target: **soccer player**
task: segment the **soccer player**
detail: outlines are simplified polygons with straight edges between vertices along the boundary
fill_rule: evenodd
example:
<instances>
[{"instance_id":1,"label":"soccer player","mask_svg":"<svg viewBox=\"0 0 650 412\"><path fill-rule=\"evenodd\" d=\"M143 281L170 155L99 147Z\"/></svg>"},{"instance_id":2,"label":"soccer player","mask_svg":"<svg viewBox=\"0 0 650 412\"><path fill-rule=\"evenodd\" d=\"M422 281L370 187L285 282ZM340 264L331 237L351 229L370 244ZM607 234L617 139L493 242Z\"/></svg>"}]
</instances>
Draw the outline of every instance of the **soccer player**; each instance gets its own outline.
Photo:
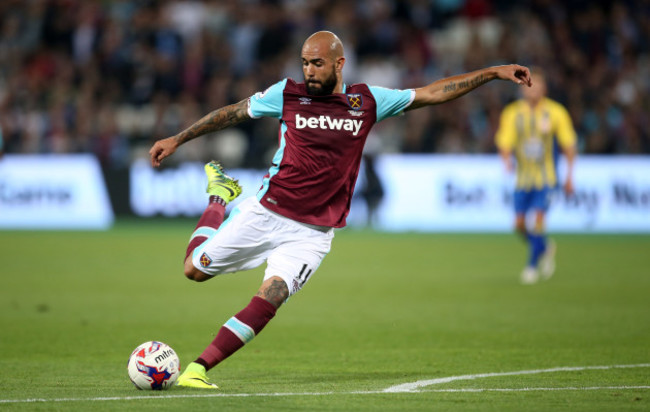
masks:
<instances>
[{"instance_id":1,"label":"soccer player","mask_svg":"<svg viewBox=\"0 0 650 412\"><path fill-rule=\"evenodd\" d=\"M405 111L452 100L494 79L503 79L530 86L529 69L518 64L487 68L443 79L413 90L392 90L360 84L345 84L341 75L345 60L342 43L334 33L322 31L313 34L304 42L301 54L304 82L299 83L287 78L244 100L213 111L179 134L155 142L150 152L152 166L157 167L182 144L201 135L223 129L247 120L266 116L279 119L279 147L257 195L242 201L223 223L225 206L242 192L237 181L228 176L215 161L204 166L208 179L209 204L198 222L187 249L184 273L189 279L200 282L221 274L250 269L267 262L264 279L257 293L246 307L227 321L201 355L188 366L177 382L180 387L217 388L207 377L206 372L235 352L256 336L275 315L278 308L291 296L300 290L313 275L329 251L335 228L345 226L365 141L372 126L377 122Z\"/></svg>"},{"instance_id":2,"label":"soccer player","mask_svg":"<svg viewBox=\"0 0 650 412\"><path fill-rule=\"evenodd\" d=\"M546 97L547 91L545 77L541 70L535 70L531 73L532 87L522 89L523 98L506 106L502 112L499 127L496 134L495 141L507 170L514 171L513 154L516 161L516 188L514 192L515 226L516 230L528 244L529 250L528 262L521 274L521 282L525 284L535 284L540 278L549 279L555 271L555 259L556 247L554 241L547 239L545 231L545 219L550 203L552 194L559 185L557 167L558 147L565 154L567 162L567 174L563 187L566 194L570 196L573 192L573 167L576 154L576 136L569 113L561 104ZM527 217L530 213L535 217L531 230L527 228Z\"/></svg>"}]
</instances>

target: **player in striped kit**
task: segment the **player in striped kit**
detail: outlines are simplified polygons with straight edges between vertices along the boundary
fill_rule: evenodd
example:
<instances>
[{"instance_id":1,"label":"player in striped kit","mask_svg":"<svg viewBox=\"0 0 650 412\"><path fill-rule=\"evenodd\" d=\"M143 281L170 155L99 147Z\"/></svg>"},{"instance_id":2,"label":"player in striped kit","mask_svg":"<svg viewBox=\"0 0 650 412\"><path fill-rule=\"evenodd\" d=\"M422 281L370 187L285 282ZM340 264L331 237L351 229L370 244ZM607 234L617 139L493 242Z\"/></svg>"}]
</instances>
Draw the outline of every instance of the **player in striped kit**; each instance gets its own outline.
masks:
<instances>
[{"instance_id":1,"label":"player in striped kit","mask_svg":"<svg viewBox=\"0 0 650 412\"><path fill-rule=\"evenodd\" d=\"M345 226L365 141L372 126L379 121L406 111L455 99L492 80L501 79L531 86L528 68L517 65L491 67L439 80L421 88L405 90L395 90L361 84L345 84L341 75L345 60L342 43L334 33L322 31L313 34L304 43L301 54L304 82L285 79L245 100L213 111L179 134L156 142L150 151L152 165L156 167L182 144L201 135L223 129L253 118L272 117L280 120L279 146L258 194L241 202L223 223L225 205L242 193L237 181L226 175L216 162L206 164L210 202L198 223L187 250L184 273L190 280L205 281L217 275L254 268L266 262L267 266L261 287L248 305L224 324L214 340L177 380L180 387L216 388L205 373L254 338L275 315L277 309L292 295L299 291L314 273L329 250L335 229Z\"/></svg>"},{"instance_id":2,"label":"player in striped kit","mask_svg":"<svg viewBox=\"0 0 650 412\"><path fill-rule=\"evenodd\" d=\"M516 185L514 193L515 229L527 243L529 248L528 261L519 278L523 284L534 284L540 279L549 279L555 271L556 244L547 238L545 229L546 215L549 208L553 192L560 184L557 169L558 152L563 151L567 161L567 172L563 187L566 194L570 196L573 192L573 166L576 153L576 134L569 114L564 106L546 96L546 83L544 75L541 70L537 69L531 74L534 83L532 87L522 89L523 98L504 107L495 139L506 168L510 171L515 170L512 158L516 159ZM532 215L535 221L528 228L526 220L528 215Z\"/></svg>"}]
</instances>

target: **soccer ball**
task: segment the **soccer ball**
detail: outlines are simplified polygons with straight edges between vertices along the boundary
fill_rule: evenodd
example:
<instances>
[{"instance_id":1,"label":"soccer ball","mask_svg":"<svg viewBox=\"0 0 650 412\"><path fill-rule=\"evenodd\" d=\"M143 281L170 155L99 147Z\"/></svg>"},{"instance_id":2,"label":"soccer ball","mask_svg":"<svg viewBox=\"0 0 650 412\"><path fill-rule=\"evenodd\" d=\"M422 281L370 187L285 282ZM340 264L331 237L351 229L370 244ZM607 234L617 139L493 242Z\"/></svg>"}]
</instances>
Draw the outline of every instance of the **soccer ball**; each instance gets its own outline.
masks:
<instances>
[{"instance_id":1,"label":"soccer ball","mask_svg":"<svg viewBox=\"0 0 650 412\"><path fill-rule=\"evenodd\" d=\"M137 388L143 390L162 390L170 388L174 384L180 373L180 362L178 357L174 350L166 344L158 341L149 341L140 345L134 350L129 358L127 366L128 374L130 379Z\"/></svg>"}]
</instances>

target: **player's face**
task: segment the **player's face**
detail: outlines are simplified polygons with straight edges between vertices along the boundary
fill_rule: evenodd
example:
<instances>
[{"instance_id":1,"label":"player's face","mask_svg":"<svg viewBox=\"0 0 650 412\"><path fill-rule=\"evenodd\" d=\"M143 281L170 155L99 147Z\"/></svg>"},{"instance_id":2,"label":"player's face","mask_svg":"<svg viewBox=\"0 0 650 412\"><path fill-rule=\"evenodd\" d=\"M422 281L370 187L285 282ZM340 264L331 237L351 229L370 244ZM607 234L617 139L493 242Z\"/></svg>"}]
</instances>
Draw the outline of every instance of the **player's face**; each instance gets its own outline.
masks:
<instances>
[{"instance_id":1,"label":"player's face","mask_svg":"<svg viewBox=\"0 0 650 412\"><path fill-rule=\"evenodd\" d=\"M330 43L326 41L315 41L307 41L303 47L302 52L302 63L304 78L307 90L310 95L327 95L333 93L336 87L338 81L336 69L337 65L337 61L329 47Z\"/></svg>"},{"instance_id":2,"label":"player's face","mask_svg":"<svg viewBox=\"0 0 650 412\"><path fill-rule=\"evenodd\" d=\"M528 101L535 104L541 100L546 94L546 85L544 77L533 73L531 76L532 83L532 87L522 87L521 90L523 97Z\"/></svg>"},{"instance_id":3,"label":"player's face","mask_svg":"<svg viewBox=\"0 0 650 412\"><path fill-rule=\"evenodd\" d=\"M332 93L336 87L337 81L336 71L333 63L322 58L317 58L308 60L304 55L302 61L304 78L308 94L313 95L327 95Z\"/></svg>"}]
</instances>

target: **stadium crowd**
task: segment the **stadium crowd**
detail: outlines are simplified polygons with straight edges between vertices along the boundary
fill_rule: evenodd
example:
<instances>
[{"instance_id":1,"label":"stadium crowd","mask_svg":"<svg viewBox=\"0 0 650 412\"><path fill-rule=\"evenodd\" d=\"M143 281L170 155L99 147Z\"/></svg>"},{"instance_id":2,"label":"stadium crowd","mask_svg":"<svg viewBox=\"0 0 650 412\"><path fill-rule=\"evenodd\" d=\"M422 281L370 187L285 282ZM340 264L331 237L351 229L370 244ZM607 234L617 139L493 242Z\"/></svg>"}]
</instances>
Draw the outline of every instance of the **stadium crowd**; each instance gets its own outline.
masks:
<instances>
[{"instance_id":1,"label":"stadium crowd","mask_svg":"<svg viewBox=\"0 0 650 412\"><path fill-rule=\"evenodd\" d=\"M513 2L502 0L273 0L149 1L127 0L99 1L73 0L5 0L0 3L0 121L5 153L95 153L105 167L120 168L145 155L154 140L177 133L214 108L241 100L287 76L302 80L298 58L303 39L316 30L333 30L343 40L346 50L345 80L395 88L408 88L428 83L436 79L490 65L513 63L543 67L548 77L549 95L568 107L578 133L580 153L609 154L650 153L650 1L528 0ZM414 112L379 124L371 138L370 149L383 152L424 153L494 153L494 135L502 107L517 97L517 87L503 84L485 87L449 104ZM266 167L277 144L276 121L247 122L212 139L193 140L176 156L175 161L220 158L227 167Z\"/></svg>"}]
</instances>

